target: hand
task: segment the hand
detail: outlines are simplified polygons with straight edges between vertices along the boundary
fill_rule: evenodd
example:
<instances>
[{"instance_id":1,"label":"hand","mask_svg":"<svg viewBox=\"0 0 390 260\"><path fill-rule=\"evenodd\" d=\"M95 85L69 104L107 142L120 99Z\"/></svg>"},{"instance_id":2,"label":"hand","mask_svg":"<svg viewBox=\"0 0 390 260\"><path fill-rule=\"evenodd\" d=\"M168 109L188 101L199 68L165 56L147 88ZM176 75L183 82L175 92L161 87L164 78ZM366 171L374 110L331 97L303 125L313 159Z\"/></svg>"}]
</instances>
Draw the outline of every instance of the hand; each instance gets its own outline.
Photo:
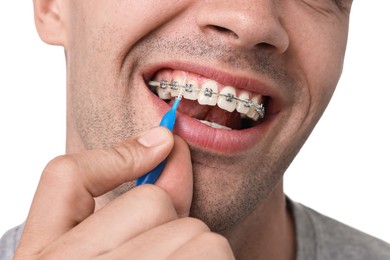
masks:
<instances>
[{"instance_id":1,"label":"hand","mask_svg":"<svg viewBox=\"0 0 390 260\"><path fill-rule=\"evenodd\" d=\"M188 217L192 196L192 169L188 147L182 139L175 137L165 128L158 127L126 140L116 147L92 150L77 154L60 156L51 161L44 170L35 195L19 246L14 259L88 259L92 258L113 259L233 259L233 255L226 239L221 236L211 232L205 224L199 220ZM157 165L170 153L166 166L156 185L142 185L127 192L95 211L95 198L107 193L122 184L137 179Z\"/></svg>"}]
</instances>

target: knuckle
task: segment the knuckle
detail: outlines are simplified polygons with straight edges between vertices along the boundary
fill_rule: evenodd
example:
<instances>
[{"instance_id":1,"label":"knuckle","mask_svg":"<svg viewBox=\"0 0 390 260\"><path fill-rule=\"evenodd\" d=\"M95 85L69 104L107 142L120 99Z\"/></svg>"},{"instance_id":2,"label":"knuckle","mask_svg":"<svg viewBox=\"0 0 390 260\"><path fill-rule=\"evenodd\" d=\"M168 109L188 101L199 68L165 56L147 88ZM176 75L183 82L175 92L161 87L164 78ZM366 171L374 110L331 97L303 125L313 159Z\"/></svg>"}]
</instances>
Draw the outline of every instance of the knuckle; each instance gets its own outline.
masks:
<instances>
[{"instance_id":1,"label":"knuckle","mask_svg":"<svg viewBox=\"0 0 390 260\"><path fill-rule=\"evenodd\" d=\"M198 230L202 232L210 233L210 230L208 226L202 221L198 219L190 217L186 217L188 218L183 218L182 221L185 221L186 224L191 226L194 229Z\"/></svg>"},{"instance_id":2,"label":"knuckle","mask_svg":"<svg viewBox=\"0 0 390 260\"><path fill-rule=\"evenodd\" d=\"M146 185L145 187L145 191L150 195L150 199L154 201L155 203L163 205L172 204L173 204L172 200L168 193L166 191L159 187L154 185Z\"/></svg>"},{"instance_id":3,"label":"knuckle","mask_svg":"<svg viewBox=\"0 0 390 260\"><path fill-rule=\"evenodd\" d=\"M146 184L139 187L140 194L141 198L147 198L147 203L149 203L156 215L160 215L168 213L171 215L172 214L176 214L175 208L174 208L172 199L171 198L167 192L161 188L155 185L152 185Z\"/></svg>"},{"instance_id":4,"label":"knuckle","mask_svg":"<svg viewBox=\"0 0 390 260\"><path fill-rule=\"evenodd\" d=\"M56 157L49 162L46 166L42 174L43 178L59 178L57 177L63 178L66 173L66 176L72 176L69 173L79 172L78 171L80 167L79 162L75 156L71 155L62 155Z\"/></svg>"},{"instance_id":5,"label":"knuckle","mask_svg":"<svg viewBox=\"0 0 390 260\"><path fill-rule=\"evenodd\" d=\"M221 250L230 251L231 249L230 245L227 239L223 236L219 234L212 232L205 232L205 233L200 234L201 238L205 244L212 245L213 248L218 248Z\"/></svg>"},{"instance_id":6,"label":"knuckle","mask_svg":"<svg viewBox=\"0 0 390 260\"><path fill-rule=\"evenodd\" d=\"M115 154L118 159L118 165L120 165L120 167L133 168L139 168L142 164L142 159L144 156L144 151L142 146L134 144L133 142L123 142L115 146L108 148L113 154Z\"/></svg>"}]
</instances>

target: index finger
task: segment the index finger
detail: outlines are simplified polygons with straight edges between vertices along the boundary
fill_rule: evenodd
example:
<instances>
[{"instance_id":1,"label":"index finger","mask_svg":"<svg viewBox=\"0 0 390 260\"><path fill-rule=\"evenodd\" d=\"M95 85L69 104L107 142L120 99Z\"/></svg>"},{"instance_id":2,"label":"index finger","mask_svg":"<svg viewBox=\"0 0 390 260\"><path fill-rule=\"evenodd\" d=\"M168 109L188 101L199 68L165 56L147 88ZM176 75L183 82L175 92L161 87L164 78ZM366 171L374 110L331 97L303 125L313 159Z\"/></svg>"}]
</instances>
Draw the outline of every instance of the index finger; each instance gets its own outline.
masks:
<instances>
[{"instance_id":1,"label":"index finger","mask_svg":"<svg viewBox=\"0 0 390 260\"><path fill-rule=\"evenodd\" d=\"M168 155L173 146L173 136L166 128L157 127L127 140L115 147L87 151L79 154L59 156L49 163L42 174L26 223L19 247L28 246L30 253L37 253L52 241L82 221L94 212L94 198L103 194L126 182L133 180L141 176L146 172L152 169Z\"/></svg>"}]
</instances>

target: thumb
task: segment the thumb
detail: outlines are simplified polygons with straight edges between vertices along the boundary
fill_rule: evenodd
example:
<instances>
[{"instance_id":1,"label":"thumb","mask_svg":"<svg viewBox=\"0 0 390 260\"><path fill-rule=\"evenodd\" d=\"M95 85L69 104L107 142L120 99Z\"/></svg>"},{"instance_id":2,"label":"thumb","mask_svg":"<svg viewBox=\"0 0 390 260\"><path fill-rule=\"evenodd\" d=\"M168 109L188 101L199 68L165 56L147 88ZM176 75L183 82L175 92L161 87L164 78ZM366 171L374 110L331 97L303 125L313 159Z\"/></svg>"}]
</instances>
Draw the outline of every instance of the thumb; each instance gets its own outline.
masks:
<instances>
[{"instance_id":1,"label":"thumb","mask_svg":"<svg viewBox=\"0 0 390 260\"><path fill-rule=\"evenodd\" d=\"M157 127L128 139L114 147L91 150L76 154L70 154L57 157L48 164L43 172L29 212L20 246L33 254L41 251L46 246L92 214L95 209L94 198L100 196L126 182L136 179L146 172L152 169L166 157L173 145L173 137L170 131L163 127Z\"/></svg>"},{"instance_id":2,"label":"thumb","mask_svg":"<svg viewBox=\"0 0 390 260\"><path fill-rule=\"evenodd\" d=\"M166 165L162 174L157 181L156 185L164 189L170 196L179 217L184 217L189 215L193 193L193 178L191 158L188 146L182 138L175 136L174 145L173 149L168 157Z\"/></svg>"}]
</instances>

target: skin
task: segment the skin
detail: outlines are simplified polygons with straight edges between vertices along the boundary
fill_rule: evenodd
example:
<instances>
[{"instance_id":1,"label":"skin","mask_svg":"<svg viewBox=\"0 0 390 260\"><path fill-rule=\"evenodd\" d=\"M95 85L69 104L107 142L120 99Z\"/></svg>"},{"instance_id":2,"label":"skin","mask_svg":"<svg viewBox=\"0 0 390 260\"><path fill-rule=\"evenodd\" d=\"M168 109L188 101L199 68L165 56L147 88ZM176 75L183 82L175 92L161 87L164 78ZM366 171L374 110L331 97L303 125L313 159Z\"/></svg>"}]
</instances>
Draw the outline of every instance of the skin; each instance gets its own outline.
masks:
<instances>
[{"instance_id":1,"label":"skin","mask_svg":"<svg viewBox=\"0 0 390 260\"><path fill-rule=\"evenodd\" d=\"M121 256L143 258L167 258L200 257L214 259L235 257L239 259L295 259L295 247L293 220L285 205L283 190L283 174L308 137L324 111L334 91L341 73L347 38L349 13L352 1L309 0L291 1L172 1L34 0L34 7L37 30L44 42L64 47L67 64L67 154L54 159L45 169L34 199L21 242L15 259L29 259L64 255L90 257L117 258ZM259 80L278 91L282 107L264 135L243 151L234 152L205 149L171 134L162 128L153 128L162 117L150 98L150 91L146 88L142 75L152 66L159 63L180 61L217 69L231 75ZM154 167L169 154L168 164L156 185L132 188L134 180ZM158 241L157 245L149 246L151 241Z\"/></svg>"}]
</instances>

